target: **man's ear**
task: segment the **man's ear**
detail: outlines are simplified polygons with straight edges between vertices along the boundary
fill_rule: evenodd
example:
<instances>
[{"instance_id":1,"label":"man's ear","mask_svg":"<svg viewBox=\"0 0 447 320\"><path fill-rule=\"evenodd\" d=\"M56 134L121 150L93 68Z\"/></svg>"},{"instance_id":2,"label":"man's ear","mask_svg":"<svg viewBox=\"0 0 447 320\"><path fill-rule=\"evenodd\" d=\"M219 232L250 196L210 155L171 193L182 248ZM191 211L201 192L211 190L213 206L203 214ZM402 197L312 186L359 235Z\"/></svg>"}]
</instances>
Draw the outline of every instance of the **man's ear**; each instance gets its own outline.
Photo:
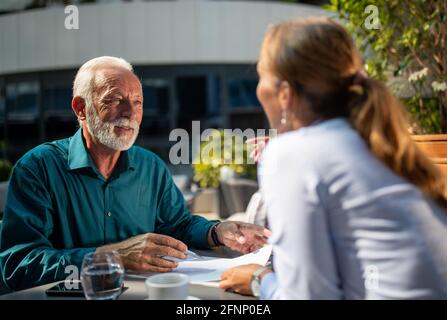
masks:
<instances>
[{"instance_id":1,"label":"man's ear","mask_svg":"<svg viewBox=\"0 0 447 320\"><path fill-rule=\"evenodd\" d=\"M74 112L79 120L85 120L86 118L85 114L86 112L86 108L84 99L78 96L74 96L72 100L72 108Z\"/></svg>"}]
</instances>

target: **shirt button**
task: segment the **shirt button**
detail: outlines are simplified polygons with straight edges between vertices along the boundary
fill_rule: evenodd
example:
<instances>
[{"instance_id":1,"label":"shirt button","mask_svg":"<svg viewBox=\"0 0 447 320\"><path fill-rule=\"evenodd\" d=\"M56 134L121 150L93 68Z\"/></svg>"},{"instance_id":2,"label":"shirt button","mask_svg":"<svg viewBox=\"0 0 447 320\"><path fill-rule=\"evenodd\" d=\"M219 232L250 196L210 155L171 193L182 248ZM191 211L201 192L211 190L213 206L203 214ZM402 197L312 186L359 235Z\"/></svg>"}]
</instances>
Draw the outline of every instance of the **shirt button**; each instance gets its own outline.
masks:
<instances>
[{"instance_id":1,"label":"shirt button","mask_svg":"<svg viewBox=\"0 0 447 320\"><path fill-rule=\"evenodd\" d=\"M112 213L110 212L108 212L105 214L109 217L113 216L112 215Z\"/></svg>"}]
</instances>

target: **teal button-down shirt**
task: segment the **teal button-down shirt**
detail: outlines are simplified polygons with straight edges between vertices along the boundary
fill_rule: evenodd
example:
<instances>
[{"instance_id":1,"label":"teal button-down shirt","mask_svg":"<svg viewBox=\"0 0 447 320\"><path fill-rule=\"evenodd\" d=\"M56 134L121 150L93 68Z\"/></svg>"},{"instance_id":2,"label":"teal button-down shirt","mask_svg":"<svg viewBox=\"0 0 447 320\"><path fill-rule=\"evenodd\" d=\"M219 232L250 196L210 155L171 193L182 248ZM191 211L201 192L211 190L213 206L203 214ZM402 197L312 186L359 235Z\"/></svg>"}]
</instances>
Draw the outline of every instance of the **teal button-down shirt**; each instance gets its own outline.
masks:
<instances>
[{"instance_id":1,"label":"teal button-down shirt","mask_svg":"<svg viewBox=\"0 0 447 320\"><path fill-rule=\"evenodd\" d=\"M207 233L213 222L191 214L185 206L182 194L175 185L166 166L155 154L142 148L135 146L122 153L118 163L111 177L107 181L98 171L85 146L81 129L72 137L40 145L27 153L15 165L10 181L5 208L0 247L0 266L4 282L12 289L19 289L64 279L69 275L65 273L67 265L75 265L80 269L84 255L102 245L121 241L136 235L151 232L169 235L184 242L189 246L197 248L208 248Z\"/></svg>"}]
</instances>

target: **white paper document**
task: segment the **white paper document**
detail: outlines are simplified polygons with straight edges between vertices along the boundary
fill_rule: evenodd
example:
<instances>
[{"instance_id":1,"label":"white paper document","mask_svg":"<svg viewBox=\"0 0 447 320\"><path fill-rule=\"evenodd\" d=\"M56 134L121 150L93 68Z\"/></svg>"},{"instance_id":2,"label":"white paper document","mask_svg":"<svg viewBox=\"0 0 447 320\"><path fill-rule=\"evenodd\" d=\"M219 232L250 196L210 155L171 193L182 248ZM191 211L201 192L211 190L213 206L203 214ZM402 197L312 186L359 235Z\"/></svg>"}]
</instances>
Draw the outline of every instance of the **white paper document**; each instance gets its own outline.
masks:
<instances>
[{"instance_id":1,"label":"white paper document","mask_svg":"<svg viewBox=\"0 0 447 320\"><path fill-rule=\"evenodd\" d=\"M266 265L270 257L272 250L272 245L267 245L262 248L254 252L235 258L220 258L198 255L191 251L188 251L186 260L182 260L170 257L166 257L164 258L174 260L179 262L178 267L172 271L187 274L190 278L191 283L197 283L220 280L220 275L226 270L233 267L248 264L255 264ZM146 277L150 275L140 273L138 274L131 274L132 276L141 277Z\"/></svg>"}]
</instances>

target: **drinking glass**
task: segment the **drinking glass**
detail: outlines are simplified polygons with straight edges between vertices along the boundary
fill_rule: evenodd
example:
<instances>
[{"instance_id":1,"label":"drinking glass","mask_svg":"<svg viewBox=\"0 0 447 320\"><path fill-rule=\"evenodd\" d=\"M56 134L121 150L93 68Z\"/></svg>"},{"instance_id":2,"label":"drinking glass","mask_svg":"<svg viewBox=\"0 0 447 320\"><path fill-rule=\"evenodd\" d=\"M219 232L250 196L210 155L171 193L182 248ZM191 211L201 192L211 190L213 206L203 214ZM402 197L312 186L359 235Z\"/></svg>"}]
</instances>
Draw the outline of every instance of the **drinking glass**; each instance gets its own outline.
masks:
<instances>
[{"instance_id":1,"label":"drinking glass","mask_svg":"<svg viewBox=\"0 0 447 320\"><path fill-rule=\"evenodd\" d=\"M124 269L122 261L119 255L115 250L110 252L93 252L86 255L83 260L81 272L81 281L83 288L85 297L89 300L113 300L118 298L122 291L124 275Z\"/></svg>"}]
</instances>

